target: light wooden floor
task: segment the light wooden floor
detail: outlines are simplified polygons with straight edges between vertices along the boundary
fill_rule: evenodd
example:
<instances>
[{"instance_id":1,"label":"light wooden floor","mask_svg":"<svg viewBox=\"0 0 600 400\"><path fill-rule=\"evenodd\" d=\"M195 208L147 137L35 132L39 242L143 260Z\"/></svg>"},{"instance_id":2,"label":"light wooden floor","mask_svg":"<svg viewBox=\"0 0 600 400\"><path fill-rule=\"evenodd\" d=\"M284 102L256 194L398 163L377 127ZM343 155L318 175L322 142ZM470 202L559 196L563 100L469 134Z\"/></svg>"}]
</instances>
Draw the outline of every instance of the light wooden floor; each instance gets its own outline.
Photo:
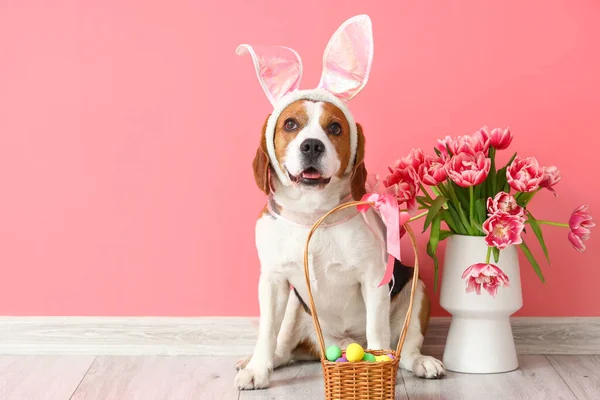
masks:
<instances>
[{"instance_id":1,"label":"light wooden floor","mask_svg":"<svg viewBox=\"0 0 600 400\"><path fill-rule=\"evenodd\" d=\"M323 399L323 385L319 363L303 363L287 367L273 372L270 389L250 392L239 392L232 386L235 373L233 366L237 357L169 356L146 357L137 356L0 356L0 400L159 400L216 399L261 400L269 399L300 400ZM450 373L444 379L435 381L420 380L403 370L397 389L397 399L478 399L585 399L600 400L600 356L556 356L526 355L520 357L521 369L510 373L493 375L471 375Z\"/></svg>"}]
</instances>

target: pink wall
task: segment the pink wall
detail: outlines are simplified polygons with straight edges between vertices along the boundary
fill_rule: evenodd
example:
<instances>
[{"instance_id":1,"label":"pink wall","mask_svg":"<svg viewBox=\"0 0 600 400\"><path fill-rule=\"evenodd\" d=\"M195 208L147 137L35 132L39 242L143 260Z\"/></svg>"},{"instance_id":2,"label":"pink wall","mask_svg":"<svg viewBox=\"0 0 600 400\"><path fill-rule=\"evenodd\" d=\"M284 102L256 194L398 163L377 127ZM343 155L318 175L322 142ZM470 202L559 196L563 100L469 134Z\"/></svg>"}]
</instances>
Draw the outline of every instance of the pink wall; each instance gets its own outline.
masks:
<instances>
[{"instance_id":1,"label":"pink wall","mask_svg":"<svg viewBox=\"0 0 600 400\"><path fill-rule=\"evenodd\" d=\"M514 144L523 155L535 155L542 163L559 165L563 175L557 200L545 192L533 203L537 218L565 220L573 208L586 201L600 220L598 174L584 150L597 145L600 132L600 57L598 51L600 4L595 1L407 1L367 2L354 0L327 6L321 1L291 2L278 1L232 2L183 1L161 2L111 0L102 2L4 0L0 5L0 200L0 315L257 315L257 281L259 270L253 239L254 221L265 200L253 183L251 163L261 127L270 107L254 75L249 58L236 57L233 50L242 42L289 45L299 51L305 62L305 87L314 87L320 75L320 59L328 38L342 21L357 13L369 13L374 21L375 57L369 85L350 105L358 121L364 125L368 141L367 164L371 171L384 173L387 164L416 145L428 149L440 135L469 133L484 124L511 127L516 137ZM523 268L524 306L519 315L600 315L598 231L594 233L586 254L573 251L562 229L546 229L553 265L544 269L548 283L542 286L528 265ZM431 282L431 262L426 262L424 276Z\"/></svg>"}]
</instances>

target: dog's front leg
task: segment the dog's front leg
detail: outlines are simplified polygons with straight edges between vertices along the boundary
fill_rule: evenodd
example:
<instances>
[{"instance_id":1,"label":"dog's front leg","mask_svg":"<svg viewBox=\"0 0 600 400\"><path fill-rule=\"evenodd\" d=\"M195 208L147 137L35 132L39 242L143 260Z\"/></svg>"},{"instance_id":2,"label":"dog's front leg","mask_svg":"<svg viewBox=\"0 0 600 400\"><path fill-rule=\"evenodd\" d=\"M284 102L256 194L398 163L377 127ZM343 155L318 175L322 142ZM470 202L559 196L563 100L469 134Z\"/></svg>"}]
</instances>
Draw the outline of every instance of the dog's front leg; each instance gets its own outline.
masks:
<instances>
[{"instance_id":1,"label":"dog's front leg","mask_svg":"<svg viewBox=\"0 0 600 400\"><path fill-rule=\"evenodd\" d=\"M238 372L235 379L236 386L240 389L258 389L267 387L269 383L269 376L273 368L273 360L277 342L277 338L283 319L290 292L289 282L284 278L276 274L261 273L259 284L259 296L260 316L258 337L253 354L246 367Z\"/></svg>"},{"instance_id":2,"label":"dog's front leg","mask_svg":"<svg viewBox=\"0 0 600 400\"><path fill-rule=\"evenodd\" d=\"M367 345L369 349L377 350L390 348L391 335L390 330L390 301L388 289L388 285L377 287L381 277L381 268L376 266L368 266L365 271L361 283L361 288L366 310L366 329Z\"/></svg>"}]
</instances>

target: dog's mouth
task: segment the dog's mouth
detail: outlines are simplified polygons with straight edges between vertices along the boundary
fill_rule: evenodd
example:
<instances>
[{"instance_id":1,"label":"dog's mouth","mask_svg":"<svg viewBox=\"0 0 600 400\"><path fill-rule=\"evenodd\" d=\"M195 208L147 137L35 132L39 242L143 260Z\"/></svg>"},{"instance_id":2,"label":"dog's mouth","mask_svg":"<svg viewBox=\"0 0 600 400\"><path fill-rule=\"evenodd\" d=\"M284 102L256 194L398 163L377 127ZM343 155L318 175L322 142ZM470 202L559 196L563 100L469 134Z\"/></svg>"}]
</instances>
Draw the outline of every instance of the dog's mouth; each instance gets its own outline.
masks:
<instances>
[{"instance_id":1,"label":"dog's mouth","mask_svg":"<svg viewBox=\"0 0 600 400\"><path fill-rule=\"evenodd\" d=\"M329 183L332 177L327 178L323 177L320 171L313 167L309 167L299 174L300 175L295 176L288 172L288 174L292 182L306 185L310 186L314 186L325 185Z\"/></svg>"}]
</instances>

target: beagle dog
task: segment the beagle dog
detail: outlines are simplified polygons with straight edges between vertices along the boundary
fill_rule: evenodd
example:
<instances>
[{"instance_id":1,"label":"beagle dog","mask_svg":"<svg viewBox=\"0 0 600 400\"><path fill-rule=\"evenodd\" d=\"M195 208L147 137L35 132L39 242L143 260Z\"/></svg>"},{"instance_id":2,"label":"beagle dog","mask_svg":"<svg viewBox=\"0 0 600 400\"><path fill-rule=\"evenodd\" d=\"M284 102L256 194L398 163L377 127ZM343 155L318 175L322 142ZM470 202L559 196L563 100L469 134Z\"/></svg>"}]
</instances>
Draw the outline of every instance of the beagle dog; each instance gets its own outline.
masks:
<instances>
[{"instance_id":1,"label":"beagle dog","mask_svg":"<svg viewBox=\"0 0 600 400\"><path fill-rule=\"evenodd\" d=\"M238 52L252 54L259 79L275 108L263 126L261 139L253 163L254 177L259 187L269 198L256 223L255 238L261 269L258 290L260 317L257 342L252 355L239 360L234 384L240 389L267 388L272 370L296 360L317 360L321 357L309 307L303 264L304 247L311 225L334 207L351 199L358 200L366 193L365 139L361 125L355 123L346 106L346 101L360 91L366 80L370 66L345 75L348 80L359 78L359 85L333 85L332 71L325 71L319 88L306 91L297 90L301 68L287 68L296 74L295 78L277 81L294 83L280 91L269 79L277 76L268 67L269 57L255 48L243 44ZM326 345L336 345L343 349L353 341L369 349L390 349L396 347L407 311L411 288L412 270L396 260L393 284L379 286L386 267L387 252L372 227L385 238L385 228L377 212L370 209L362 219L355 207L331 215L315 233L310 245L310 274L312 291ZM419 280L414 300L414 307L400 361L401 367L422 378L438 378L445 374L443 363L433 357L422 355L420 351L430 315L430 302L426 294L423 282ZM324 64L326 70L332 57L356 57L361 51L338 46L340 34L352 30L354 37L370 38L370 20L365 16L358 16L346 22L336 33L327 48ZM285 48L274 59L278 66L299 64L299 58L293 50ZM353 64L353 68L361 63L337 63L336 67ZM285 64L286 56L297 64Z\"/></svg>"}]
</instances>

